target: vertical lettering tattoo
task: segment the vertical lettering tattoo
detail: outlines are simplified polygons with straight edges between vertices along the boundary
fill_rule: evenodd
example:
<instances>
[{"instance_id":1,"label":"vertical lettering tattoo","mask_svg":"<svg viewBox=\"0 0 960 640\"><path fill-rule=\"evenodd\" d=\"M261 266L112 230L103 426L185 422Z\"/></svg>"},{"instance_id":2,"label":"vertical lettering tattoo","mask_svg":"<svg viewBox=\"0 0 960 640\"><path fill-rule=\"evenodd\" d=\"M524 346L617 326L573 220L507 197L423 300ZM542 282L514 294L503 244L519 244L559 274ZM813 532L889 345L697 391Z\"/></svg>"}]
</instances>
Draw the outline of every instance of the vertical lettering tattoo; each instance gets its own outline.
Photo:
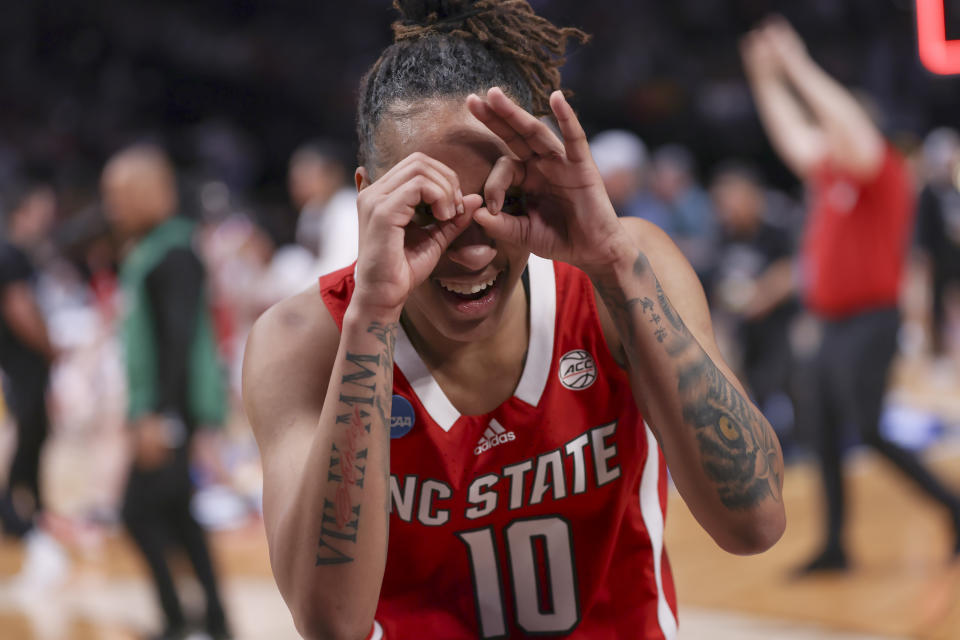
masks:
<instances>
[{"instance_id":1,"label":"vertical lettering tattoo","mask_svg":"<svg viewBox=\"0 0 960 640\"><path fill-rule=\"evenodd\" d=\"M656 302L647 297L627 299L620 285L608 283L594 283L617 326L627 348L632 348L636 344L640 328L639 319L643 318L652 326L652 335L676 363L683 421L695 431L704 470L716 485L720 500L728 509L743 509L751 507L769 496L777 501L781 500L782 473L776 440L772 430L760 413L729 381L693 337L672 305L654 274ZM641 251L635 263L633 272L635 276L648 275L649 263ZM632 312L639 307L639 316Z\"/></svg>"},{"instance_id":2,"label":"vertical lettering tattoo","mask_svg":"<svg viewBox=\"0 0 960 640\"><path fill-rule=\"evenodd\" d=\"M390 413L388 408L392 393L393 358L398 323L384 324L375 321L367 329L383 346L379 353L360 354L347 351L345 358L345 372L342 376L339 398L340 412L336 415L335 424L345 425L345 429L332 444L327 477L330 494L324 500L318 549L315 562L316 566L348 563L354 560L353 546L357 542L370 439L373 432L373 423L379 421L381 427L374 432L380 437L384 447L389 448ZM385 479L389 473L389 454L383 456L387 462L383 471Z\"/></svg>"}]
</instances>

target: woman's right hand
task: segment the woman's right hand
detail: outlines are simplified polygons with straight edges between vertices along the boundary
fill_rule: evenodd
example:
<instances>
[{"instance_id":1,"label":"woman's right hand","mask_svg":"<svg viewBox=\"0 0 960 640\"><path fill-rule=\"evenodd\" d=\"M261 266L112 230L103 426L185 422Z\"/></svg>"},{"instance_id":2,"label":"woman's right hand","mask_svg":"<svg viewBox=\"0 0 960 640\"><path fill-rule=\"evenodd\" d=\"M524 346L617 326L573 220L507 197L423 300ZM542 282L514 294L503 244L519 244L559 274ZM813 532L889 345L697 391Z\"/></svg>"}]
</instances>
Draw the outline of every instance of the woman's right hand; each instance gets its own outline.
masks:
<instances>
[{"instance_id":1,"label":"woman's right hand","mask_svg":"<svg viewBox=\"0 0 960 640\"><path fill-rule=\"evenodd\" d=\"M364 308L398 316L409 294L430 276L446 248L470 224L473 214L482 204L482 197L477 194L463 196L456 173L444 164L417 151L403 159L372 184L362 168L364 184L358 195L360 241L354 300ZM434 216L423 225L413 219L420 204L428 205Z\"/></svg>"}]
</instances>

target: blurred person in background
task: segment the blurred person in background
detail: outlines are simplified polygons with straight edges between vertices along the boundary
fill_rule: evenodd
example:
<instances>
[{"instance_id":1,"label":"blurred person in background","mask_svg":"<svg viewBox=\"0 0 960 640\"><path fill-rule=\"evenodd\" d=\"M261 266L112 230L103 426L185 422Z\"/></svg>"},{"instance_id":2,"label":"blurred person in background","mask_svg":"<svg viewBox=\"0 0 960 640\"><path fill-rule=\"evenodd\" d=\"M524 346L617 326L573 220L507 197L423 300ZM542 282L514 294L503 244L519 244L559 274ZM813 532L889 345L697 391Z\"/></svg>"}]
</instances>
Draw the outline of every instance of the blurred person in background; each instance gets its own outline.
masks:
<instances>
[{"instance_id":1,"label":"blurred person in background","mask_svg":"<svg viewBox=\"0 0 960 640\"><path fill-rule=\"evenodd\" d=\"M789 336L791 324L798 311L794 273L794 239L791 231L773 209L772 199L767 197L762 180L754 168L743 163L729 162L717 169L711 183L710 194L720 227L716 242L716 263L710 277L713 306L733 317L733 330L740 352L743 375L755 400L783 440L786 432L792 427L793 413L789 393L792 358Z\"/></svg>"},{"instance_id":2,"label":"blurred person in background","mask_svg":"<svg viewBox=\"0 0 960 640\"><path fill-rule=\"evenodd\" d=\"M702 279L712 265L715 234L717 230L710 199L697 182L695 159L688 148L676 144L671 144L660 148L653 154L651 177L651 192L666 211L669 218L669 225L666 229Z\"/></svg>"},{"instance_id":3,"label":"blurred person in background","mask_svg":"<svg viewBox=\"0 0 960 640\"><path fill-rule=\"evenodd\" d=\"M43 586L56 581L66 571L67 557L59 544L42 529L43 498L40 480L41 451L49 430L47 403L50 368L57 354L48 334L46 319L38 303L34 288L36 276L32 258L46 240L55 217L55 197L50 187L34 185L9 189L2 207L4 234L0 238L0 367L4 375L4 395L17 426L17 443L0 503L0 518L5 534L26 540L26 557L19 577L26 586Z\"/></svg>"},{"instance_id":4,"label":"blurred person in background","mask_svg":"<svg viewBox=\"0 0 960 640\"><path fill-rule=\"evenodd\" d=\"M826 496L826 536L822 550L801 570L841 570L849 566L843 542L845 502L841 462L843 426L854 423L864 442L878 451L929 495L948 509L957 532L953 552L960 552L960 501L909 452L892 442L880 432L880 419L887 375L896 350L899 321L898 300L915 207L905 159L887 141L856 98L815 63L797 33L783 19L772 19L748 34L742 42L743 61L763 125L779 157L808 186L810 205L801 258L806 305L822 320L823 333L817 361L816 424L820 431L819 451Z\"/></svg>"},{"instance_id":5,"label":"blurred person in background","mask_svg":"<svg viewBox=\"0 0 960 640\"><path fill-rule=\"evenodd\" d=\"M128 242L120 273L125 305L122 332L128 383L128 418L135 450L124 497L123 520L149 567L165 618L165 628L159 638L183 638L189 630L165 556L167 542L174 542L187 553L206 596L206 632L214 638L228 638L229 633L205 533L190 512L193 489L189 456L196 429L221 424L225 414L225 392L205 291L205 268L193 250L194 224L177 215L179 205L174 170L166 155L156 147L138 146L121 151L110 159L103 171L101 185L104 208L116 231Z\"/></svg>"},{"instance_id":6,"label":"blurred person in background","mask_svg":"<svg viewBox=\"0 0 960 640\"><path fill-rule=\"evenodd\" d=\"M921 192L919 202L917 232L917 242L924 255L932 293L931 326L932 350L935 356L945 355L950 347L947 318L947 302L952 291L957 295L960 284L960 136L952 129L941 128L930 133L925 140L923 148L923 163L926 182Z\"/></svg>"},{"instance_id":7,"label":"blurred person in background","mask_svg":"<svg viewBox=\"0 0 960 640\"><path fill-rule=\"evenodd\" d=\"M315 141L303 145L295 151L289 162L288 185L291 199L299 211L296 232L296 241L317 256L314 277L331 272L350 264L356 260L358 249L358 227L356 203L357 195L355 187L348 182L349 173L345 165L344 153L335 145L327 141Z\"/></svg>"},{"instance_id":8,"label":"blurred person in background","mask_svg":"<svg viewBox=\"0 0 960 640\"><path fill-rule=\"evenodd\" d=\"M643 218L665 229L669 226L668 213L646 189L648 166L648 154L646 144L635 134L625 130L607 130L595 135L589 142L593 156L607 192L618 216Z\"/></svg>"}]
</instances>

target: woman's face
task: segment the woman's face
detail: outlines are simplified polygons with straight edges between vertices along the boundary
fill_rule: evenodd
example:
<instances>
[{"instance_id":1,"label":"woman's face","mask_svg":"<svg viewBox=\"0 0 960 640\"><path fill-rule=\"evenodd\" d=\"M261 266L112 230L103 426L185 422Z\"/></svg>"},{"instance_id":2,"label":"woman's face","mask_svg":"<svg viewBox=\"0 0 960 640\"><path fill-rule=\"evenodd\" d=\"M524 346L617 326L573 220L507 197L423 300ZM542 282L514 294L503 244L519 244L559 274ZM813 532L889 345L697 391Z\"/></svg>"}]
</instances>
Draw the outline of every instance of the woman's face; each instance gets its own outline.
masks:
<instances>
[{"instance_id":1,"label":"woman's face","mask_svg":"<svg viewBox=\"0 0 960 640\"><path fill-rule=\"evenodd\" d=\"M450 246L440 259L431 276L409 296L404 311L422 333L426 323L445 338L460 341L472 341L488 337L496 331L513 296L529 255L522 247L492 240L477 223L472 223ZM510 153L505 144L468 111L463 99L449 98L394 104L383 117L376 134L378 155L374 179L411 153L419 151L445 164L457 174L463 194L483 194L483 186L495 162L500 156ZM358 172L360 189L366 187L366 179ZM511 213L509 197L503 209Z\"/></svg>"}]
</instances>

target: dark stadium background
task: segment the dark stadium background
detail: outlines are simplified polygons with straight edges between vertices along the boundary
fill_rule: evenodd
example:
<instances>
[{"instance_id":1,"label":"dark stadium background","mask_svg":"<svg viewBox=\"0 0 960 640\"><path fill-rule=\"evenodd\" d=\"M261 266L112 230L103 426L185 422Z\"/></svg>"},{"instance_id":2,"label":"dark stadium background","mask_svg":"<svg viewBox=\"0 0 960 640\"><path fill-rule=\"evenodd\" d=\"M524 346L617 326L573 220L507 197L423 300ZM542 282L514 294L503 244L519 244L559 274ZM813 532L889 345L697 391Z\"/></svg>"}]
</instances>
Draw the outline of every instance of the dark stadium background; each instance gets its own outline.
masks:
<instances>
[{"instance_id":1,"label":"dark stadium background","mask_svg":"<svg viewBox=\"0 0 960 640\"><path fill-rule=\"evenodd\" d=\"M4 3L0 15L0 183L19 169L58 185L65 211L84 208L94 199L97 173L107 155L129 141L149 139L166 145L193 179L216 175L236 192L267 209L287 210L284 179L289 152L306 139L324 136L340 140L352 156L355 89L359 78L388 39L394 15L387 0L340 2L300 0L30 0ZM789 189L792 180L774 157L756 119L737 55L737 37L768 13L780 12L793 22L807 41L816 59L845 84L861 87L874 96L882 111L884 128L905 146L937 125L959 125L960 78L935 76L922 69L917 56L912 0L599 0L534 0L533 4L548 17L595 34L594 42L573 51L564 74L589 133L611 127L631 127L652 147L667 142L683 142L696 152L703 175L719 160L735 155L759 162L771 181ZM960 35L960 0L946 0L948 36Z\"/></svg>"}]
</instances>

